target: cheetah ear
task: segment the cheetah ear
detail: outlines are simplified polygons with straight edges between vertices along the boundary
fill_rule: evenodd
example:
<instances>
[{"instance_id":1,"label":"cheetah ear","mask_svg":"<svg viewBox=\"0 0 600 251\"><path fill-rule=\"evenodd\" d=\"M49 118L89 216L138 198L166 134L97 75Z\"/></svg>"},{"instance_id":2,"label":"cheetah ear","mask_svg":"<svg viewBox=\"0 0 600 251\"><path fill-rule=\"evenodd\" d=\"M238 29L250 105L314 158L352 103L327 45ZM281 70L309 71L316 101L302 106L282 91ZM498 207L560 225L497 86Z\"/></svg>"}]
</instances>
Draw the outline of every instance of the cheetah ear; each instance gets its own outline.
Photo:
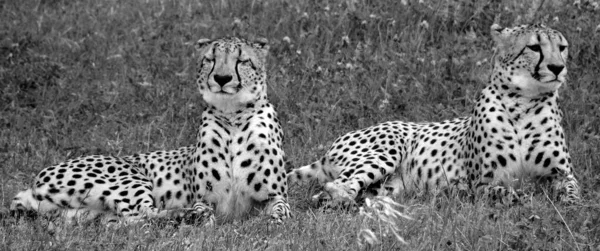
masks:
<instances>
[{"instance_id":1,"label":"cheetah ear","mask_svg":"<svg viewBox=\"0 0 600 251\"><path fill-rule=\"evenodd\" d=\"M508 35L509 34L505 33L506 29L498 24L493 24L490 28L490 32L493 40L498 48L499 49L504 50L505 45L508 38Z\"/></svg>"},{"instance_id":2,"label":"cheetah ear","mask_svg":"<svg viewBox=\"0 0 600 251\"><path fill-rule=\"evenodd\" d=\"M268 39L260 37L261 38L256 38L253 42L254 45L261 49L264 49L269 50Z\"/></svg>"},{"instance_id":3,"label":"cheetah ear","mask_svg":"<svg viewBox=\"0 0 600 251\"><path fill-rule=\"evenodd\" d=\"M204 38L202 38L197 41L195 45L195 48L198 53L199 57L198 56L199 60L203 60L205 58L211 58L215 56L211 53L212 51L213 50L209 50L209 45L212 44L213 40Z\"/></svg>"},{"instance_id":4,"label":"cheetah ear","mask_svg":"<svg viewBox=\"0 0 600 251\"><path fill-rule=\"evenodd\" d=\"M545 24L541 23L534 23L536 24L532 24L531 27L536 28L546 28Z\"/></svg>"},{"instance_id":5,"label":"cheetah ear","mask_svg":"<svg viewBox=\"0 0 600 251\"><path fill-rule=\"evenodd\" d=\"M268 40L263 38L248 40L247 44L243 45L245 49L242 50L241 59L247 59L251 60L254 66L262 67L265 61L268 54L269 49Z\"/></svg>"},{"instance_id":6,"label":"cheetah ear","mask_svg":"<svg viewBox=\"0 0 600 251\"><path fill-rule=\"evenodd\" d=\"M210 39L202 38L198 40L195 45L196 50L200 51L206 46L212 42L212 40Z\"/></svg>"},{"instance_id":7,"label":"cheetah ear","mask_svg":"<svg viewBox=\"0 0 600 251\"><path fill-rule=\"evenodd\" d=\"M503 34L501 33L506 29L498 24L494 24L490 27L490 31L493 39L496 43L503 41L506 36L507 35Z\"/></svg>"},{"instance_id":8,"label":"cheetah ear","mask_svg":"<svg viewBox=\"0 0 600 251\"><path fill-rule=\"evenodd\" d=\"M257 48L260 54L259 56L263 58L264 59L268 54L269 49L270 47L266 38L262 38L256 38L252 43L255 48Z\"/></svg>"}]
</instances>

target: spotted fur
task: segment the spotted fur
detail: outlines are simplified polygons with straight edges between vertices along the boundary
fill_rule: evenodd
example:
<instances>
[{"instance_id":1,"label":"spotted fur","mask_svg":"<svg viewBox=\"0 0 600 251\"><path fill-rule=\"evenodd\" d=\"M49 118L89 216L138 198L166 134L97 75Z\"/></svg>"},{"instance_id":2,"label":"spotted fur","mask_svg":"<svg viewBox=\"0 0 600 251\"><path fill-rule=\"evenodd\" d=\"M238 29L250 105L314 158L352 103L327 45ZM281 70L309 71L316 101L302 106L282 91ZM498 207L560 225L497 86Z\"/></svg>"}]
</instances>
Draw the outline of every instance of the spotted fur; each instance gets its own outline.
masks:
<instances>
[{"instance_id":1,"label":"spotted fur","mask_svg":"<svg viewBox=\"0 0 600 251\"><path fill-rule=\"evenodd\" d=\"M284 152L282 147L283 133L273 106L267 99L266 74L265 64L268 48L266 41L251 42L236 38L213 41L200 40L198 46L200 54L200 69L198 74L197 83L204 100L210 105L203 113L198 146L193 155L193 166L198 182L192 189L198 197L216 206L217 214L227 219L243 217L254 205L266 204L266 212L279 222L291 215L287 201L287 182L284 164Z\"/></svg>"},{"instance_id":2,"label":"spotted fur","mask_svg":"<svg viewBox=\"0 0 600 251\"><path fill-rule=\"evenodd\" d=\"M122 216L128 221L136 221L144 217L169 217L173 212L166 210L160 211L159 208L180 208L174 207L157 206L155 197L164 198L171 190L161 192L162 184L155 182L160 179L161 174L154 172L154 176L145 175L150 170L145 170L127 157L123 158L108 156L95 155L73 159L44 169L36 176L32 187L18 193L11 202L10 211L27 211L31 210L44 215L63 215L69 222L75 219L80 220L87 220L99 217L110 219ZM161 156L160 152L151 154ZM168 189L177 189L172 187Z\"/></svg>"},{"instance_id":3,"label":"spotted fur","mask_svg":"<svg viewBox=\"0 0 600 251\"><path fill-rule=\"evenodd\" d=\"M493 70L488 85L481 92L471 112L471 116L433 123L418 123L391 121L346 134L337 139L321 159L309 165L288 172L289 183L314 179L324 185L324 191L316 197L331 198L335 202L354 200L358 193L377 183L383 183L387 191L397 194L403 191L425 191L457 185L462 189L469 187L493 195L515 195L510 185L514 179L527 177L548 179L557 191L562 192L562 201L574 203L580 200L579 187L574 175L561 124L562 115L557 103L558 89L565 81L568 42L560 32L538 25L503 28L496 24L490 29L497 48Z\"/></svg>"},{"instance_id":4,"label":"spotted fur","mask_svg":"<svg viewBox=\"0 0 600 251\"><path fill-rule=\"evenodd\" d=\"M268 47L265 41L255 43L236 38L226 38L212 41L203 39L197 43L200 54L197 81L200 92L209 107L204 111L197 144L169 151L159 151L123 157L103 156L89 156L74 159L43 169L37 176L32 187L17 194L11 203L10 210L15 211L31 210L43 214L61 214L69 221L75 218L82 219L123 217L128 221L135 221L145 218L168 218L193 214L213 219L213 213L225 220L245 217L254 206L269 203L267 213L279 222L290 215L287 201L287 181L285 177L282 144L283 136L274 107L267 101L265 64Z\"/></svg>"}]
</instances>

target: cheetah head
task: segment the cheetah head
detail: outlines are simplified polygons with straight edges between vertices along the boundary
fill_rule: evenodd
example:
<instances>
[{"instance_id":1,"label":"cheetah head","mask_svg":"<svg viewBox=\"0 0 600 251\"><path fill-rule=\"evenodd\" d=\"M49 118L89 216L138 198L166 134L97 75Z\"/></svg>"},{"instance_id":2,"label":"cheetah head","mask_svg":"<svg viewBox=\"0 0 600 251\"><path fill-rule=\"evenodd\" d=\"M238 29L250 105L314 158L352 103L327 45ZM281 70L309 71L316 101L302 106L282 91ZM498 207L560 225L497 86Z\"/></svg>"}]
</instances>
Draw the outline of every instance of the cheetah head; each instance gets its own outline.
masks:
<instances>
[{"instance_id":1,"label":"cheetah head","mask_svg":"<svg viewBox=\"0 0 600 251\"><path fill-rule=\"evenodd\" d=\"M497 50L494 62L494 72L492 76L492 81L502 83L502 88L506 89L510 85L527 95L533 96L538 94L552 92L558 89L566 80L567 69L566 64L568 53L568 43L565 37L559 32L541 25L523 25L511 28L504 28L497 24L491 25L491 33L497 47Z\"/></svg>"},{"instance_id":2,"label":"cheetah head","mask_svg":"<svg viewBox=\"0 0 600 251\"><path fill-rule=\"evenodd\" d=\"M265 39L250 42L245 39L235 38L225 38L216 40L200 39L197 43L196 47L199 53L199 68L197 78L197 82L200 92L207 103L224 112L231 112L238 111L260 99L266 99L266 76L265 63L268 52L268 45Z\"/></svg>"}]
</instances>

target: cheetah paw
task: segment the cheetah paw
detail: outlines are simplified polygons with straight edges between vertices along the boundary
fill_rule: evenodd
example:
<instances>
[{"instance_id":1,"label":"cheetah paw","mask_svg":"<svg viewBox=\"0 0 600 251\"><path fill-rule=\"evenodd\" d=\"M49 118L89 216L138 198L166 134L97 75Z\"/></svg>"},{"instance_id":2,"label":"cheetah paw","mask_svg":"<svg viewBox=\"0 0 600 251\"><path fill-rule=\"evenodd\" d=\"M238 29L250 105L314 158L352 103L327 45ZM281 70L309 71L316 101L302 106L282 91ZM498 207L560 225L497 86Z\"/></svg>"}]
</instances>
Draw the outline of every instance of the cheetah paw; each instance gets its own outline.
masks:
<instances>
[{"instance_id":1,"label":"cheetah paw","mask_svg":"<svg viewBox=\"0 0 600 251\"><path fill-rule=\"evenodd\" d=\"M322 191L316 194L311 197L311 202L314 204L319 206L323 204L327 201L331 200L331 198L328 193Z\"/></svg>"},{"instance_id":2,"label":"cheetah paw","mask_svg":"<svg viewBox=\"0 0 600 251\"><path fill-rule=\"evenodd\" d=\"M530 200L530 196L529 196L520 189L515 190L511 187L496 186L488 188L485 192L489 199L492 205L499 205L512 206L522 204L526 204Z\"/></svg>"},{"instance_id":3,"label":"cheetah paw","mask_svg":"<svg viewBox=\"0 0 600 251\"><path fill-rule=\"evenodd\" d=\"M196 225L194 224L204 223L205 226L213 226L216 221L213 208L204 204L197 203L191 208L187 208L175 209L171 210L171 214L170 218L175 219L173 220L184 222L187 224Z\"/></svg>"},{"instance_id":4,"label":"cheetah paw","mask_svg":"<svg viewBox=\"0 0 600 251\"><path fill-rule=\"evenodd\" d=\"M193 223L197 223L204 222L205 227L206 226L214 226L216 221L216 220L213 209L211 208L204 208L200 210L197 209L189 210L184 217L185 221L186 222Z\"/></svg>"},{"instance_id":5,"label":"cheetah paw","mask_svg":"<svg viewBox=\"0 0 600 251\"><path fill-rule=\"evenodd\" d=\"M285 220L292 217L291 216L289 205L286 203L279 203L274 206L271 209L269 213L271 218L271 223L280 224L282 224L284 220Z\"/></svg>"},{"instance_id":6,"label":"cheetah paw","mask_svg":"<svg viewBox=\"0 0 600 251\"><path fill-rule=\"evenodd\" d=\"M558 195L557 197L560 202L571 205L581 205L582 203L579 191L579 186L577 181L573 178L562 181L553 183L553 189Z\"/></svg>"},{"instance_id":7,"label":"cheetah paw","mask_svg":"<svg viewBox=\"0 0 600 251\"><path fill-rule=\"evenodd\" d=\"M351 208L356 205L355 198L356 196L346 190L344 185L339 185L329 182L324 187L324 191L314 196L313 195L313 200L318 196L319 203L323 204L325 209L339 209L337 208L347 209Z\"/></svg>"}]
</instances>

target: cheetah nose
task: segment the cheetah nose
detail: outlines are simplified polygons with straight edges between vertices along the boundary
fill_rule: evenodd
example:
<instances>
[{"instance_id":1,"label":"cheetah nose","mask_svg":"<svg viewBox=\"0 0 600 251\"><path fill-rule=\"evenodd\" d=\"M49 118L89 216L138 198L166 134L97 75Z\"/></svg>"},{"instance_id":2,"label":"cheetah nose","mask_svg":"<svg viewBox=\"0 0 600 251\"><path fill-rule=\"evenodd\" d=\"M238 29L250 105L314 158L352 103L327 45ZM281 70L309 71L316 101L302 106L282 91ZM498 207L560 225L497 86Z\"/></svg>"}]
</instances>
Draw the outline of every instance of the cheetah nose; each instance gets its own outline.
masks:
<instances>
[{"instance_id":1,"label":"cheetah nose","mask_svg":"<svg viewBox=\"0 0 600 251\"><path fill-rule=\"evenodd\" d=\"M560 73L564 68L564 66L562 65L548 65L548 69L553 73L558 76Z\"/></svg>"},{"instance_id":2,"label":"cheetah nose","mask_svg":"<svg viewBox=\"0 0 600 251\"><path fill-rule=\"evenodd\" d=\"M216 82L222 87L226 84L230 82L232 80L232 76L228 75L219 75L215 74L214 77L215 82Z\"/></svg>"}]
</instances>

